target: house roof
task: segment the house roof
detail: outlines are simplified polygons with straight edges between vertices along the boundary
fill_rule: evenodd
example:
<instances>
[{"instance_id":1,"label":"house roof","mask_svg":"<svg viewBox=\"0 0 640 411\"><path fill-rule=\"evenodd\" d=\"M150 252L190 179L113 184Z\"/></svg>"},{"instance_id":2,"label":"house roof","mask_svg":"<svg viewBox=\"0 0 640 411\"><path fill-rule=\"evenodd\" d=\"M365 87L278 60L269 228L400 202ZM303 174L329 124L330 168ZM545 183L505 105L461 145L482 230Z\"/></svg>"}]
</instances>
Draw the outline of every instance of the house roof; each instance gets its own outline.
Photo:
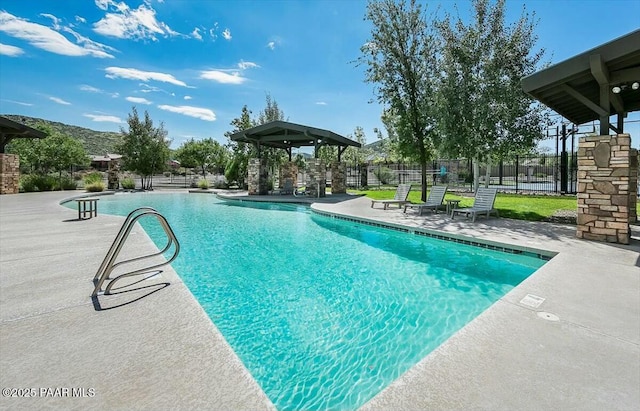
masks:
<instances>
[{"instance_id":1,"label":"house roof","mask_svg":"<svg viewBox=\"0 0 640 411\"><path fill-rule=\"evenodd\" d=\"M5 153L5 147L12 139L19 138L46 138L47 134L41 131L9 119L5 117L0 116L0 153Z\"/></svg>"},{"instance_id":2,"label":"house roof","mask_svg":"<svg viewBox=\"0 0 640 411\"><path fill-rule=\"evenodd\" d=\"M606 121L606 130L611 127L608 123L608 117L616 113L624 117L629 112L640 110L640 89L633 90L632 84L640 81L640 29L523 78L521 84L524 91L575 124L581 124L595 120ZM613 93L613 87L620 87L619 93ZM618 121L619 129L622 121Z\"/></svg>"},{"instance_id":3,"label":"house roof","mask_svg":"<svg viewBox=\"0 0 640 411\"><path fill-rule=\"evenodd\" d=\"M350 146L357 147L361 147L360 143L347 138L327 130L317 128L283 121L274 121L235 133L230 137L234 141L242 142L271 147L282 148L288 151L293 147L312 146L317 148L323 145L336 146L344 148Z\"/></svg>"}]
</instances>

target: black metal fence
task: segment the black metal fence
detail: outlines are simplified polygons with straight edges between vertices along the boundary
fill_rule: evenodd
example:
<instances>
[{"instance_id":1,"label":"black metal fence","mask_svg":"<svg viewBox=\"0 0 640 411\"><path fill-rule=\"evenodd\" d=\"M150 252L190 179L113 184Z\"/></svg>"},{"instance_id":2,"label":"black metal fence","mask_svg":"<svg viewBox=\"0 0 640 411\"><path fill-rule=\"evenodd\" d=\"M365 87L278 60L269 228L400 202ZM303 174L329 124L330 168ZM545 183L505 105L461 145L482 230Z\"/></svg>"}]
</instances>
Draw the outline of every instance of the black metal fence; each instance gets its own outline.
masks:
<instances>
[{"instance_id":1,"label":"black metal fence","mask_svg":"<svg viewBox=\"0 0 640 411\"><path fill-rule=\"evenodd\" d=\"M522 192L533 193L561 193L572 194L576 193L577 167L577 157L576 152L558 155L516 156L492 165L488 174L486 166L480 166L480 181L482 185L489 178L489 185L502 191L518 193ZM364 171L360 167L366 167L366 186L371 187L378 187L403 183L421 184L421 177L422 173L420 165L414 164L369 164L361 166L356 165L347 167L347 186L353 188L363 188L363 177ZM428 184L447 184L454 189L472 190L473 173L471 161L464 159L441 159L431 162L427 168ZM330 183L330 175L327 182Z\"/></svg>"}]
</instances>

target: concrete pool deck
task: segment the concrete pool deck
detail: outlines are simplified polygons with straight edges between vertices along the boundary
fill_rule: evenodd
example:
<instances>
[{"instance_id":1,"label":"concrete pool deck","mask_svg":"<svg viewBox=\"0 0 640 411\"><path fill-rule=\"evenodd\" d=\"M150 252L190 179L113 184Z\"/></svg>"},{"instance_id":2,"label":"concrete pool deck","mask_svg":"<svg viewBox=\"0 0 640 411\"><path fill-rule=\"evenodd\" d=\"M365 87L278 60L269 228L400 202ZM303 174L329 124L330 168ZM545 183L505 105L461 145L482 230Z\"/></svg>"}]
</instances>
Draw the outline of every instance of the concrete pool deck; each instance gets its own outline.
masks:
<instances>
[{"instance_id":1,"label":"concrete pool deck","mask_svg":"<svg viewBox=\"0 0 640 411\"><path fill-rule=\"evenodd\" d=\"M97 218L77 222L77 211L59 205L59 201L76 193L55 192L0 196L0 385L24 396L26 389L35 389L35 398L0 397L0 409L214 409L253 410L274 409L271 403L170 266L162 268L162 274L146 281L133 292L99 298L99 312L90 297L93 286L91 280L124 218L99 213ZM556 252L557 256L362 407L367 410L408 409L639 409L640 405L640 243L637 238L627 247L575 240L573 226L495 219L479 219L475 224L462 218L452 221L441 214L419 216L399 210L372 209L368 199L360 197L332 203L318 203L311 207L323 212L499 242ZM131 255L157 250L144 231L137 228L126 251Z\"/></svg>"}]
</instances>

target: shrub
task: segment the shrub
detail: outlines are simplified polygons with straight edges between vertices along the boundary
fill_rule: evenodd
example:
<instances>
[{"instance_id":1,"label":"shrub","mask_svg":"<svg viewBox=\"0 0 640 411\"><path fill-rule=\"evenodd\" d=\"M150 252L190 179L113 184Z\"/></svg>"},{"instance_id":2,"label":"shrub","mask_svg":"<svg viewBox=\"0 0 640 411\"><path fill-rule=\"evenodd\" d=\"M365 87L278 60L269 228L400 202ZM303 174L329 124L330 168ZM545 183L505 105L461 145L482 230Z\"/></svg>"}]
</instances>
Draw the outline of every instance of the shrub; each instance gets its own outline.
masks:
<instances>
[{"instance_id":1,"label":"shrub","mask_svg":"<svg viewBox=\"0 0 640 411\"><path fill-rule=\"evenodd\" d=\"M374 174L381 184L387 184L391 183L394 179L395 175L394 175L393 171L386 167L379 167L373 171Z\"/></svg>"},{"instance_id":2,"label":"shrub","mask_svg":"<svg viewBox=\"0 0 640 411\"><path fill-rule=\"evenodd\" d=\"M126 177L120 183L123 189L135 189L135 182L132 178Z\"/></svg>"},{"instance_id":3,"label":"shrub","mask_svg":"<svg viewBox=\"0 0 640 411\"><path fill-rule=\"evenodd\" d=\"M207 189L209 188L209 184L208 180L204 179L202 179L198 181L197 186L201 189Z\"/></svg>"},{"instance_id":4,"label":"shrub","mask_svg":"<svg viewBox=\"0 0 640 411\"><path fill-rule=\"evenodd\" d=\"M55 177L47 175L31 174L22 177L19 182L22 192L47 191L52 191L55 187L59 187L58 181Z\"/></svg>"},{"instance_id":5,"label":"shrub","mask_svg":"<svg viewBox=\"0 0 640 411\"><path fill-rule=\"evenodd\" d=\"M33 177L35 176L31 175L24 175L20 178L19 185L19 190L22 192L34 192L39 191L38 187L35 182Z\"/></svg>"},{"instance_id":6,"label":"shrub","mask_svg":"<svg viewBox=\"0 0 640 411\"><path fill-rule=\"evenodd\" d=\"M72 178L68 177L64 177L61 179L56 179L54 186L54 190L75 190L77 187L77 183Z\"/></svg>"},{"instance_id":7,"label":"shrub","mask_svg":"<svg viewBox=\"0 0 640 411\"><path fill-rule=\"evenodd\" d=\"M228 188L228 184L224 181L223 180L219 180L214 183L214 188L219 189L226 189Z\"/></svg>"},{"instance_id":8,"label":"shrub","mask_svg":"<svg viewBox=\"0 0 640 411\"><path fill-rule=\"evenodd\" d=\"M105 186L104 182L100 181L98 182L94 182L87 184L85 184L85 187L86 191L91 192L100 192L105 190Z\"/></svg>"},{"instance_id":9,"label":"shrub","mask_svg":"<svg viewBox=\"0 0 640 411\"><path fill-rule=\"evenodd\" d=\"M98 172L94 172L87 174L84 178L85 185L86 184L90 184L103 181L103 177L102 173Z\"/></svg>"}]
</instances>

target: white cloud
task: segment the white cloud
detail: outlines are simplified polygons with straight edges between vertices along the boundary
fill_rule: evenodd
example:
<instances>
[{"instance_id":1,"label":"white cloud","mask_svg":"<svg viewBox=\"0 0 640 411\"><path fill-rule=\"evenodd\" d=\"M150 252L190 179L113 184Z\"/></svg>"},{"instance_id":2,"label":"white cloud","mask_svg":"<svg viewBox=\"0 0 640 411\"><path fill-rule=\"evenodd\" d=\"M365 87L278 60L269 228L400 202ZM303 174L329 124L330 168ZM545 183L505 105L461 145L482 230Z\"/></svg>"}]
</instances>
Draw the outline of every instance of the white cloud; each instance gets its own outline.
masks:
<instances>
[{"instance_id":1,"label":"white cloud","mask_svg":"<svg viewBox=\"0 0 640 411\"><path fill-rule=\"evenodd\" d=\"M93 24L94 31L103 35L119 38L134 39L147 39L157 41L157 34L166 37L179 35L180 33L174 31L165 23L156 19L156 11L151 7L150 2L146 1L136 9L132 9L123 2L117 3L112 0L96 0L96 4L101 10L108 11L102 19Z\"/></svg>"},{"instance_id":2,"label":"white cloud","mask_svg":"<svg viewBox=\"0 0 640 411\"><path fill-rule=\"evenodd\" d=\"M271 49L272 50L276 49L275 48L276 43L273 41L271 41L267 43L267 47Z\"/></svg>"},{"instance_id":3,"label":"white cloud","mask_svg":"<svg viewBox=\"0 0 640 411\"><path fill-rule=\"evenodd\" d=\"M160 105L157 107L163 110L181 114L192 117L200 119L207 121L216 121L216 115L212 110L204 108L189 106L176 106L164 105Z\"/></svg>"},{"instance_id":4,"label":"white cloud","mask_svg":"<svg viewBox=\"0 0 640 411\"><path fill-rule=\"evenodd\" d=\"M2 101L3 101L20 105L25 106L33 106L33 104L31 103L26 103L18 101L5 99L2 99Z\"/></svg>"},{"instance_id":5,"label":"white cloud","mask_svg":"<svg viewBox=\"0 0 640 411\"><path fill-rule=\"evenodd\" d=\"M82 46L74 44L61 34L51 28L22 19L4 11L0 11L0 31L4 32L10 36L24 40L33 46L56 54L71 56L90 56L102 58L113 58L113 55L103 51L107 49L113 50L112 48L92 41L86 38L84 42L78 41ZM61 27L57 18L51 15L43 15L50 18L54 21L54 28L57 27L66 31L72 30L69 28Z\"/></svg>"},{"instance_id":6,"label":"white cloud","mask_svg":"<svg viewBox=\"0 0 640 411\"><path fill-rule=\"evenodd\" d=\"M62 26L61 27L60 22L62 21L55 16L50 14L44 13L42 13L39 15L48 18L52 19L53 29L58 31L60 30Z\"/></svg>"},{"instance_id":7,"label":"white cloud","mask_svg":"<svg viewBox=\"0 0 640 411\"><path fill-rule=\"evenodd\" d=\"M222 35L226 41L227 39L228 41L232 39L232 36L230 31L227 27L223 32Z\"/></svg>"},{"instance_id":8,"label":"white cloud","mask_svg":"<svg viewBox=\"0 0 640 411\"><path fill-rule=\"evenodd\" d=\"M124 123L124 121L118 117L117 116L105 115L87 114L83 114L83 116L90 118L94 121L99 122L107 122L120 123Z\"/></svg>"},{"instance_id":9,"label":"white cloud","mask_svg":"<svg viewBox=\"0 0 640 411\"><path fill-rule=\"evenodd\" d=\"M202 36L200 33L200 29L196 27L191 33L191 36L196 39L199 40L203 40Z\"/></svg>"},{"instance_id":10,"label":"white cloud","mask_svg":"<svg viewBox=\"0 0 640 411\"><path fill-rule=\"evenodd\" d=\"M76 21L82 23L86 23L86 19L80 16L76 15L75 18Z\"/></svg>"},{"instance_id":11,"label":"white cloud","mask_svg":"<svg viewBox=\"0 0 640 411\"><path fill-rule=\"evenodd\" d=\"M18 56L24 54L24 52L21 48L9 45L7 45L0 43L0 55L4 55L12 57Z\"/></svg>"},{"instance_id":12,"label":"white cloud","mask_svg":"<svg viewBox=\"0 0 640 411\"><path fill-rule=\"evenodd\" d=\"M257 64L252 62L246 62L242 60L238 63L238 67L243 70L250 68L259 68L261 67Z\"/></svg>"},{"instance_id":13,"label":"white cloud","mask_svg":"<svg viewBox=\"0 0 640 411\"><path fill-rule=\"evenodd\" d=\"M210 70L208 71L202 71L200 77L200 78L215 81L219 83L226 84L240 84L244 83L247 79L241 76L237 71L233 71L230 73L218 70Z\"/></svg>"},{"instance_id":14,"label":"white cloud","mask_svg":"<svg viewBox=\"0 0 640 411\"><path fill-rule=\"evenodd\" d=\"M192 98L191 96L187 95L185 95L184 98L184 100L191 100Z\"/></svg>"},{"instance_id":15,"label":"white cloud","mask_svg":"<svg viewBox=\"0 0 640 411\"><path fill-rule=\"evenodd\" d=\"M319 101L314 104L318 105L327 105L327 103L323 101Z\"/></svg>"},{"instance_id":16,"label":"white cloud","mask_svg":"<svg viewBox=\"0 0 640 411\"><path fill-rule=\"evenodd\" d=\"M152 102L144 98L136 97L126 97L126 100L135 103L140 104L144 104L148 105L153 103Z\"/></svg>"},{"instance_id":17,"label":"white cloud","mask_svg":"<svg viewBox=\"0 0 640 411\"><path fill-rule=\"evenodd\" d=\"M112 3L111 0L95 0L95 3L97 7L104 11L108 10L108 6Z\"/></svg>"},{"instance_id":18,"label":"white cloud","mask_svg":"<svg viewBox=\"0 0 640 411\"><path fill-rule=\"evenodd\" d=\"M82 85L79 87L81 91L93 92L94 93L103 93L103 91L102 90L92 86L88 85Z\"/></svg>"},{"instance_id":19,"label":"white cloud","mask_svg":"<svg viewBox=\"0 0 640 411\"><path fill-rule=\"evenodd\" d=\"M184 87L189 87L183 81L177 80L174 76L165 73L149 72L139 70L131 68L112 67L108 67L104 70L107 72L106 77L111 79L122 78L134 80L149 81L151 80L168 83Z\"/></svg>"},{"instance_id":20,"label":"white cloud","mask_svg":"<svg viewBox=\"0 0 640 411\"><path fill-rule=\"evenodd\" d=\"M103 90L89 85L80 85L79 89L82 91L101 94L105 94L115 98L119 96L119 93L116 92L112 93Z\"/></svg>"},{"instance_id":21,"label":"white cloud","mask_svg":"<svg viewBox=\"0 0 640 411\"><path fill-rule=\"evenodd\" d=\"M72 104L64 100L57 97L49 97L50 100L62 105L70 105Z\"/></svg>"}]
</instances>

